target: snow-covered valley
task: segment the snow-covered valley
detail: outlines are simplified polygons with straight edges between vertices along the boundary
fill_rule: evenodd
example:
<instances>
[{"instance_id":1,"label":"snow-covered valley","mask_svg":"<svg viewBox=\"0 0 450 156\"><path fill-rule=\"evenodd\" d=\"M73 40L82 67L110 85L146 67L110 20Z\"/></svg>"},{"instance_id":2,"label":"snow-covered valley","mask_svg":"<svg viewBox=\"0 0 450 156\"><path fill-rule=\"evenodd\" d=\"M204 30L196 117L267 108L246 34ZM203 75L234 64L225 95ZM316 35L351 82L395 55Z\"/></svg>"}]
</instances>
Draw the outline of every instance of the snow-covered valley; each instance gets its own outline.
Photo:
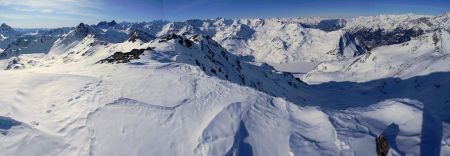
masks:
<instances>
[{"instance_id":1,"label":"snow-covered valley","mask_svg":"<svg viewBox=\"0 0 450 156\"><path fill-rule=\"evenodd\" d=\"M375 138L384 133L390 145L389 155L450 155L450 31L450 14L426 16L408 14L404 15L384 15L346 19L311 18L271 19L229 19L191 20L183 22L158 21L143 23L131 23L101 22L96 25L80 24L76 27L42 30L32 34L23 34L4 24L0 28L0 155L75 155L215 155L314 155L377 156Z\"/></svg>"}]
</instances>

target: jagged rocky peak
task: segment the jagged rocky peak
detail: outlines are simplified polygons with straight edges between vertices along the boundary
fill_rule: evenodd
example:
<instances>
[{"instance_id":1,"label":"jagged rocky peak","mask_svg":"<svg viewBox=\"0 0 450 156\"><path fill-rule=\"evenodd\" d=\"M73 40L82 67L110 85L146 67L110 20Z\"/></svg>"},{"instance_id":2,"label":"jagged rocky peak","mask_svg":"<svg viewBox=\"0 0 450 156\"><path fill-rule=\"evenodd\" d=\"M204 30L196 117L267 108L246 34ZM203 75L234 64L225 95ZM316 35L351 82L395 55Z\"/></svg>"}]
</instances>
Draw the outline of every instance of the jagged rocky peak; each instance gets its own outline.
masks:
<instances>
[{"instance_id":1,"label":"jagged rocky peak","mask_svg":"<svg viewBox=\"0 0 450 156\"><path fill-rule=\"evenodd\" d=\"M14 29L8 25L4 23L0 25L0 32L7 31L14 31Z\"/></svg>"},{"instance_id":2,"label":"jagged rocky peak","mask_svg":"<svg viewBox=\"0 0 450 156\"><path fill-rule=\"evenodd\" d=\"M104 21L100 22L95 26L99 27L103 27L101 28L105 27L109 27L116 26L118 23L114 20L113 20L110 22Z\"/></svg>"},{"instance_id":3,"label":"jagged rocky peak","mask_svg":"<svg viewBox=\"0 0 450 156\"><path fill-rule=\"evenodd\" d=\"M76 28L79 29L87 29L88 25L83 23L80 23L79 26L78 24Z\"/></svg>"},{"instance_id":4,"label":"jagged rocky peak","mask_svg":"<svg viewBox=\"0 0 450 156\"><path fill-rule=\"evenodd\" d=\"M117 25L117 22L114 20L113 20L107 24L110 26L114 26Z\"/></svg>"},{"instance_id":5,"label":"jagged rocky peak","mask_svg":"<svg viewBox=\"0 0 450 156\"><path fill-rule=\"evenodd\" d=\"M78 38L83 38L85 37L91 32L90 27L89 25L82 23L80 23L76 28L74 32L74 36Z\"/></svg>"},{"instance_id":6,"label":"jagged rocky peak","mask_svg":"<svg viewBox=\"0 0 450 156\"><path fill-rule=\"evenodd\" d=\"M343 19L323 19L319 21L321 22L313 23L301 22L301 24L303 27L310 28L318 29L329 32L332 31L338 30L346 26L347 22L347 20Z\"/></svg>"},{"instance_id":7,"label":"jagged rocky peak","mask_svg":"<svg viewBox=\"0 0 450 156\"><path fill-rule=\"evenodd\" d=\"M338 47L335 52L336 52L335 55L337 55L339 59L346 59L361 55L367 52L367 50L361 42L350 33L347 32L347 33L342 34L339 40Z\"/></svg>"}]
</instances>

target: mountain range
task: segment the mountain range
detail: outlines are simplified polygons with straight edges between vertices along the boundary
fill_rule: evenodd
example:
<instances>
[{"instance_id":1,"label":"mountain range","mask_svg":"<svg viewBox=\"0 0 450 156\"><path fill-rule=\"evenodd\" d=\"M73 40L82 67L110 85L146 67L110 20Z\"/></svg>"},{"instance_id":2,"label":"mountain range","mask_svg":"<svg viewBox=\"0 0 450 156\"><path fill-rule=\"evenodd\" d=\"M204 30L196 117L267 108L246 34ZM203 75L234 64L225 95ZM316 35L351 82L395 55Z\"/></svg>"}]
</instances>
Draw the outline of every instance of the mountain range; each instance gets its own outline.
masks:
<instances>
[{"instance_id":1,"label":"mountain range","mask_svg":"<svg viewBox=\"0 0 450 156\"><path fill-rule=\"evenodd\" d=\"M346 19L332 18L211 19L203 20L196 19L180 22L158 21L137 23L106 21L92 25L81 23L74 27L47 29L15 29L5 24L0 25L0 149L4 155L345 155L377 155L375 138L383 134L390 144L389 155L450 155L450 147L450 12L436 16L414 15L416 14L365 16Z\"/></svg>"}]
</instances>

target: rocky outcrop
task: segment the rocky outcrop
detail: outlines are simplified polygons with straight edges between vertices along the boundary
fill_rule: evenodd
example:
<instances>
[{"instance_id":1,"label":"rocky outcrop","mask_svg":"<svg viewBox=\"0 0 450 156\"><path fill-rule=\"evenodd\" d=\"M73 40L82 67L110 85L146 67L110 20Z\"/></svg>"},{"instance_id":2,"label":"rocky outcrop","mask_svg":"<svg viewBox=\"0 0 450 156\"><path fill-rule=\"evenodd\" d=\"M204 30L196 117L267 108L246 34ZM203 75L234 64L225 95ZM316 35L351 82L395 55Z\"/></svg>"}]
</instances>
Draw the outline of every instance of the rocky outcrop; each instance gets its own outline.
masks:
<instances>
[{"instance_id":1,"label":"rocky outcrop","mask_svg":"<svg viewBox=\"0 0 450 156\"><path fill-rule=\"evenodd\" d=\"M343 19L325 19L315 24L301 23L302 26L306 28L321 29L319 30L328 31L326 32L334 31L338 30L346 26L347 21Z\"/></svg>"},{"instance_id":2,"label":"rocky outcrop","mask_svg":"<svg viewBox=\"0 0 450 156\"><path fill-rule=\"evenodd\" d=\"M102 60L101 60L97 63L128 63L132 60L139 59L141 58L139 56L143 54L145 50L151 50L154 48L148 47L150 48L142 49L134 49L129 52L116 52L111 56Z\"/></svg>"},{"instance_id":3,"label":"rocky outcrop","mask_svg":"<svg viewBox=\"0 0 450 156\"><path fill-rule=\"evenodd\" d=\"M85 37L89 34L92 33L92 30L90 26L86 24L82 23L80 23L75 29L73 33L74 37L79 38L77 39L81 39Z\"/></svg>"},{"instance_id":4,"label":"rocky outcrop","mask_svg":"<svg viewBox=\"0 0 450 156\"><path fill-rule=\"evenodd\" d=\"M360 44L362 43L352 35L350 33L346 33L342 35L339 41L338 48L338 57L343 58L352 58L356 56L362 55L362 54L366 53L367 50L365 49L364 45Z\"/></svg>"},{"instance_id":5,"label":"rocky outcrop","mask_svg":"<svg viewBox=\"0 0 450 156\"><path fill-rule=\"evenodd\" d=\"M378 156L387 156L389 149L390 149L389 144L387 138L383 135L385 134L382 134L376 138L376 151Z\"/></svg>"},{"instance_id":6,"label":"rocky outcrop","mask_svg":"<svg viewBox=\"0 0 450 156\"><path fill-rule=\"evenodd\" d=\"M421 35L424 34L424 31L419 29L417 30L413 29L409 29L397 28L392 31L388 31L381 29L360 29L348 32L353 36L363 43L366 49L370 50L375 48L378 47L386 45L398 44L403 43L409 41L413 38Z\"/></svg>"},{"instance_id":7,"label":"rocky outcrop","mask_svg":"<svg viewBox=\"0 0 450 156\"><path fill-rule=\"evenodd\" d=\"M14 32L14 29L8 25L4 23L0 25L0 33L5 33L6 32L11 33L9 32Z\"/></svg>"},{"instance_id":8,"label":"rocky outcrop","mask_svg":"<svg viewBox=\"0 0 450 156\"><path fill-rule=\"evenodd\" d=\"M112 27L117 25L117 22L114 20L110 22L103 21L98 23L96 26L100 28L105 28Z\"/></svg>"}]
</instances>

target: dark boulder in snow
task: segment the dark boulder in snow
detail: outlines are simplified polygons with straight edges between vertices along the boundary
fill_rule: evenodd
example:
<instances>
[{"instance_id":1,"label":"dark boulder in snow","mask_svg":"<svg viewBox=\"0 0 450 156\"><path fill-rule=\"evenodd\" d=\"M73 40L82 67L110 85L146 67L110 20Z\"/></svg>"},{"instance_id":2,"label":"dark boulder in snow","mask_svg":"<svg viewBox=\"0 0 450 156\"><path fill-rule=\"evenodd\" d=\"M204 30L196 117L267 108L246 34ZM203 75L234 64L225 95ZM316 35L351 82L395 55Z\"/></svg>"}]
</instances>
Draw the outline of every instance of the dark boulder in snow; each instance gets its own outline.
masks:
<instances>
[{"instance_id":1,"label":"dark boulder in snow","mask_svg":"<svg viewBox=\"0 0 450 156\"><path fill-rule=\"evenodd\" d=\"M389 148L389 144L387 138L383 135L385 134L382 134L376 138L376 151L378 156L386 156L388 153L390 146Z\"/></svg>"}]
</instances>

